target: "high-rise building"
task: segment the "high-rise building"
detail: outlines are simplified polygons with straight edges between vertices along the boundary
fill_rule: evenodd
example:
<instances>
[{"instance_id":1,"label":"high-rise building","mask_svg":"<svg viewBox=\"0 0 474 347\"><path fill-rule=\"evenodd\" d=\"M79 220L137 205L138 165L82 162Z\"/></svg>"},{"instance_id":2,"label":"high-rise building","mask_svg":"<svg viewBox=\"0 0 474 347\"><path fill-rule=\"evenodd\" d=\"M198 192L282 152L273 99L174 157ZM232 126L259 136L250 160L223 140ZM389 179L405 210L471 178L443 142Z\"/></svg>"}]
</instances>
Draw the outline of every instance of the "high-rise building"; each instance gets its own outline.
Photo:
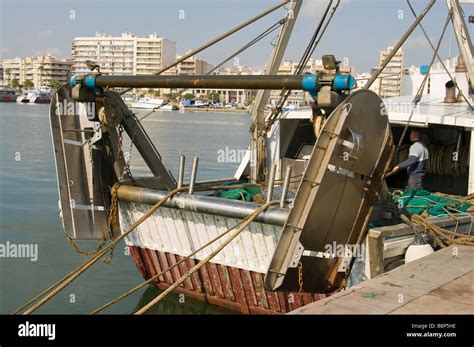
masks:
<instances>
[{"instance_id":1,"label":"high-rise building","mask_svg":"<svg viewBox=\"0 0 474 347\"><path fill-rule=\"evenodd\" d=\"M114 36L98 33L93 37L78 37L74 39L72 48L73 70L73 74L85 74L91 71L86 64L86 60L91 60L99 65L102 73L107 74L131 75L138 74L153 74L163 67L175 61L176 53L176 43L154 34L145 37L133 35L129 33L124 33L120 36Z\"/></svg>"},{"instance_id":2,"label":"high-rise building","mask_svg":"<svg viewBox=\"0 0 474 347\"><path fill-rule=\"evenodd\" d=\"M24 80L28 80L32 82L34 87L44 86L51 87L55 87L61 84L65 83L69 80L72 63L71 59L60 59L50 55L43 55L36 57L28 57L24 59Z\"/></svg>"},{"instance_id":3,"label":"high-rise building","mask_svg":"<svg viewBox=\"0 0 474 347\"><path fill-rule=\"evenodd\" d=\"M192 56L177 65L177 73L180 75L203 75L210 71L213 66L205 61L196 56ZM181 59L181 56L178 56L177 59Z\"/></svg>"},{"instance_id":4,"label":"high-rise building","mask_svg":"<svg viewBox=\"0 0 474 347\"><path fill-rule=\"evenodd\" d=\"M20 58L16 58L12 59L7 59L3 60L2 65L3 63L3 83L6 85L12 85L13 80L14 81L18 81L16 82L21 83L22 79L22 75L23 71L22 66L22 59Z\"/></svg>"},{"instance_id":5,"label":"high-rise building","mask_svg":"<svg viewBox=\"0 0 474 347\"><path fill-rule=\"evenodd\" d=\"M72 62L70 59L63 59L57 58L49 54L35 57L9 59L3 60L3 85L13 85L15 80L17 84L25 86L31 86L36 88L41 86L54 87L67 82L69 78Z\"/></svg>"},{"instance_id":6,"label":"high-rise building","mask_svg":"<svg viewBox=\"0 0 474 347\"><path fill-rule=\"evenodd\" d=\"M401 47L396 53L380 75L378 81L378 92L381 97L384 98L400 96L402 91L403 76L404 70L404 56ZM385 59L392 51L394 47L388 47L388 49L380 51L380 66Z\"/></svg>"}]
</instances>

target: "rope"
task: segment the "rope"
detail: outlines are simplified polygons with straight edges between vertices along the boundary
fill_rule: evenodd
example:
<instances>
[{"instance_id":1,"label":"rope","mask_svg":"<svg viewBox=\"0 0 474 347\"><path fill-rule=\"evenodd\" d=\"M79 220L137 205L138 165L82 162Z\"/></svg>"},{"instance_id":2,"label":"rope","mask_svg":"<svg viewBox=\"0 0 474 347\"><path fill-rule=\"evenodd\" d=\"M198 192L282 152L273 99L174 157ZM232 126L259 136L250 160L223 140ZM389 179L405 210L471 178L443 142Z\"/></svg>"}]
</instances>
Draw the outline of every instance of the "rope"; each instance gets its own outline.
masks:
<instances>
[{"instance_id":1,"label":"rope","mask_svg":"<svg viewBox=\"0 0 474 347\"><path fill-rule=\"evenodd\" d=\"M108 307L118 302L140 289L144 286L152 282L161 276L189 259L221 238L240 225L245 219L244 219L233 226L229 228L221 234L204 245L194 251L171 266L138 285L116 298L110 301L90 313L92 314L96 314L102 311Z\"/></svg>"},{"instance_id":2,"label":"rope","mask_svg":"<svg viewBox=\"0 0 474 347\"><path fill-rule=\"evenodd\" d=\"M195 272L208 262L243 231L257 216L268 208L272 205L279 204L279 201L271 201L256 209L254 212L247 217L235 232L212 252L193 267L183 276L159 295L139 310L135 312L136 315L140 315L146 312L153 306L160 301L180 285Z\"/></svg>"},{"instance_id":3,"label":"rope","mask_svg":"<svg viewBox=\"0 0 474 347\"><path fill-rule=\"evenodd\" d=\"M414 215L411 217L411 221L416 224L421 225L424 229L426 231L432 235L436 235L436 238L441 242L443 246L452 244L463 245L474 246L474 236L460 234L455 231L451 231L443 228L426 219L419 215Z\"/></svg>"},{"instance_id":4,"label":"rope","mask_svg":"<svg viewBox=\"0 0 474 347\"><path fill-rule=\"evenodd\" d=\"M131 226L118 237L94 256L79 266L53 285L49 287L33 299L29 300L27 304L25 304L13 313L16 313L41 297L44 297L24 312L25 315L30 314L36 310L52 298L89 268L98 260L141 224L149 217L169 199L177 193L188 188L179 188L168 193L158 202L143 215Z\"/></svg>"},{"instance_id":5,"label":"rope","mask_svg":"<svg viewBox=\"0 0 474 347\"><path fill-rule=\"evenodd\" d=\"M116 239L90 259L85 262L34 297L12 312L12 314L16 314L43 296L46 296L28 310L23 313L25 314L29 314L34 311L48 301L74 280L81 274L91 266L106 253L114 247L119 242L137 227L141 224L159 208L163 206L165 202L179 192L187 190L189 187L181 187L183 188L176 189L168 193L158 202L151 208L131 226ZM217 190L239 188L244 188L250 185L230 186L201 186L199 190ZM112 193L115 197L119 186L117 183L111 190ZM109 221L114 219L112 209L109 217Z\"/></svg>"},{"instance_id":6,"label":"rope","mask_svg":"<svg viewBox=\"0 0 474 347\"><path fill-rule=\"evenodd\" d=\"M440 175L457 176L467 176L469 169L468 159L469 157L469 150L467 146L461 146L458 154L457 167L452 164L456 163L452 160L447 160L446 158L453 158L453 153L457 151L457 145L450 145L428 144L429 158L428 160L427 173ZM407 144L401 146L400 150L394 158L400 162L401 162L408 158L409 150L409 145Z\"/></svg>"}]
</instances>

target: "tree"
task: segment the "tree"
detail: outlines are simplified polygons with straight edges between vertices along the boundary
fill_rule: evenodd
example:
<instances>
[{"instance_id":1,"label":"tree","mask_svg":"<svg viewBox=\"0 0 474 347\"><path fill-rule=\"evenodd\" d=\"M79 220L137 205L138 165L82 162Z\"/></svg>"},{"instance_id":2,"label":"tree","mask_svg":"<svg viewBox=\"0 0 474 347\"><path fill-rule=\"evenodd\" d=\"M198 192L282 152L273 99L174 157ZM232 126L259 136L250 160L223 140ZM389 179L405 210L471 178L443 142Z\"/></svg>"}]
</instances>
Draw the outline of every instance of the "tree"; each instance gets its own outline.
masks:
<instances>
[{"instance_id":1,"label":"tree","mask_svg":"<svg viewBox=\"0 0 474 347\"><path fill-rule=\"evenodd\" d=\"M42 84L43 79L44 71L45 70L43 65L41 65L38 67L39 73L40 71L39 76L40 76L39 80L39 84L42 85L43 83Z\"/></svg>"},{"instance_id":2,"label":"tree","mask_svg":"<svg viewBox=\"0 0 474 347\"><path fill-rule=\"evenodd\" d=\"M59 89L60 85L61 87L61 82L60 82L57 80L51 80L51 85L52 89L56 90Z\"/></svg>"},{"instance_id":3,"label":"tree","mask_svg":"<svg viewBox=\"0 0 474 347\"><path fill-rule=\"evenodd\" d=\"M13 79L11 82L11 87L17 89L21 88L20 87L20 85L18 79Z\"/></svg>"},{"instance_id":4,"label":"tree","mask_svg":"<svg viewBox=\"0 0 474 347\"><path fill-rule=\"evenodd\" d=\"M186 100L194 100L196 97L194 93L187 93L183 95L182 95L181 99Z\"/></svg>"},{"instance_id":5,"label":"tree","mask_svg":"<svg viewBox=\"0 0 474 347\"><path fill-rule=\"evenodd\" d=\"M213 103L217 103L221 101L221 95L217 92L212 92L208 94L208 99Z\"/></svg>"},{"instance_id":6,"label":"tree","mask_svg":"<svg viewBox=\"0 0 474 347\"><path fill-rule=\"evenodd\" d=\"M175 93L168 93L170 94L166 94L165 97L167 100L168 101L175 101L177 98L177 94Z\"/></svg>"},{"instance_id":7,"label":"tree","mask_svg":"<svg viewBox=\"0 0 474 347\"><path fill-rule=\"evenodd\" d=\"M210 100L209 99L207 94L202 94L199 96L199 100L206 101Z\"/></svg>"},{"instance_id":8,"label":"tree","mask_svg":"<svg viewBox=\"0 0 474 347\"><path fill-rule=\"evenodd\" d=\"M8 68L4 70L4 74L5 78L4 79L9 81L11 76L11 70L12 69ZM6 77L7 76L9 77Z\"/></svg>"},{"instance_id":9,"label":"tree","mask_svg":"<svg viewBox=\"0 0 474 347\"><path fill-rule=\"evenodd\" d=\"M27 88L32 88L34 86L31 80L26 79L23 84L23 87L29 89Z\"/></svg>"}]
</instances>

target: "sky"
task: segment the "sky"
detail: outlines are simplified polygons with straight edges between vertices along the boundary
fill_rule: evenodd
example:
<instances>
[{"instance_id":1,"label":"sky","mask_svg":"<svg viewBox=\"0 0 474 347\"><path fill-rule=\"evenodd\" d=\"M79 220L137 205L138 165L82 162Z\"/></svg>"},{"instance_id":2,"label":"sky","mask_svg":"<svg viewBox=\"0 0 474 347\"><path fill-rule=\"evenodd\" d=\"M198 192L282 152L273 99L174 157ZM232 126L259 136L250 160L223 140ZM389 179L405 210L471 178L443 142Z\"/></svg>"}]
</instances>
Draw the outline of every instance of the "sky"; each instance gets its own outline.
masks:
<instances>
[{"instance_id":1,"label":"sky","mask_svg":"<svg viewBox=\"0 0 474 347\"><path fill-rule=\"evenodd\" d=\"M178 55L197 47L279 2L279 0L74 0L0 0L0 59L19 57L51 53L59 57L69 56L73 39L79 36L94 36L97 31L119 36L124 31L139 35L157 34L175 42ZM414 18L405 0L341 0L341 4L313 56L316 60L324 54L334 54L338 60L345 60L359 72L367 72L379 63L379 51L395 44L411 24ZM303 5L284 59L299 60L315 29L329 0L303 0ZM198 55L212 64L218 63L282 17L285 10L280 9L249 27ZM405 55L405 66L429 64L432 52L420 29L416 29L403 47ZM277 32L238 57L240 64L260 68L264 66L269 56ZM436 45L447 15L446 0L438 0L422 23ZM444 58L457 55L457 48L451 25L449 25L439 53ZM411 0L418 14L429 0ZM466 16L471 14L472 5L464 5Z\"/></svg>"}]
</instances>

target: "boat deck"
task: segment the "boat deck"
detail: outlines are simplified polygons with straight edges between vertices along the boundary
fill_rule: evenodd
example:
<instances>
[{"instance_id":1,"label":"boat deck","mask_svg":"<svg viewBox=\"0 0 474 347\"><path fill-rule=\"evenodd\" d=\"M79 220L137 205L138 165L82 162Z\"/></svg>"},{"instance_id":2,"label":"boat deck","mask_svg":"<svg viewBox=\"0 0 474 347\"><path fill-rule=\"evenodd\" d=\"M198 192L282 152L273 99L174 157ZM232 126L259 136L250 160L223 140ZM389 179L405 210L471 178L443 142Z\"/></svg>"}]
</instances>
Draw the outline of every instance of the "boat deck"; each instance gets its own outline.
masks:
<instances>
[{"instance_id":1,"label":"boat deck","mask_svg":"<svg viewBox=\"0 0 474 347\"><path fill-rule=\"evenodd\" d=\"M469 246L450 246L428 256L404 265L344 291L322 300L307 305L291 312L293 314L474 314L474 248Z\"/></svg>"}]
</instances>

